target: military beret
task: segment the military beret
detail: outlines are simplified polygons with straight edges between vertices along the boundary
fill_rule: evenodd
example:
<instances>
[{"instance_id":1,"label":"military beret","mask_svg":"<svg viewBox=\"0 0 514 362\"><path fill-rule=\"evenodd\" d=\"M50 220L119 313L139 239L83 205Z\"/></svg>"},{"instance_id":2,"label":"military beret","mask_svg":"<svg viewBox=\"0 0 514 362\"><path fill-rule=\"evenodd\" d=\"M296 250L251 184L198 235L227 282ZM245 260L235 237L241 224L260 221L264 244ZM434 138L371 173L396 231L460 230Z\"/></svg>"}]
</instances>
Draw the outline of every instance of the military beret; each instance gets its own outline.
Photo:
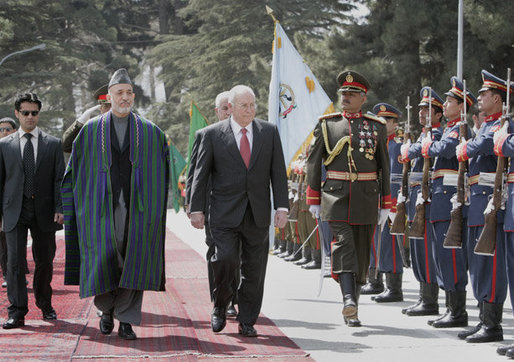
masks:
<instances>
[{"instance_id":1,"label":"military beret","mask_svg":"<svg viewBox=\"0 0 514 362\"><path fill-rule=\"evenodd\" d=\"M366 93L371 87L370 82L362 75L354 71L350 70L346 70L342 72L337 76L337 80L339 87L339 92L348 91L358 92L362 92Z\"/></svg>"},{"instance_id":2,"label":"military beret","mask_svg":"<svg viewBox=\"0 0 514 362\"><path fill-rule=\"evenodd\" d=\"M121 68L117 70L116 70L114 74L112 76L108 85L108 89L114 85L121 84L128 84L133 85L132 81L131 81L127 71L125 68Z\"/></svg>"},{"instance_id":3,"label":"military beret","mask_svg":"<svg viewBox=\"0 0 514 362\"><path fill-rule=\"evenodd\" d=\"M463 83L460 79L455 76L453 76L450 81L452 85L452 87L449 91L444 94L458 99L462 101L464 100L463 91ZM468 90L466 88L466 101L469 107L470 106L471 106L477 102L477 100L473 94Z\"/></svg>"},{"instance_id":4,"label":"military beret","mask_svg":"<svg viewBox=\"0 0 514 362\"><path fill-rule=\"evenodd\" d=\"M420 92L421 102L417 105L420 106L428 106L430 97L429 96L431 93L431 100L432 106L439 107L442 111L444 101L442 99L434 90L427 86L428 87L423 87Z\"/></svg>"}]
</instances>

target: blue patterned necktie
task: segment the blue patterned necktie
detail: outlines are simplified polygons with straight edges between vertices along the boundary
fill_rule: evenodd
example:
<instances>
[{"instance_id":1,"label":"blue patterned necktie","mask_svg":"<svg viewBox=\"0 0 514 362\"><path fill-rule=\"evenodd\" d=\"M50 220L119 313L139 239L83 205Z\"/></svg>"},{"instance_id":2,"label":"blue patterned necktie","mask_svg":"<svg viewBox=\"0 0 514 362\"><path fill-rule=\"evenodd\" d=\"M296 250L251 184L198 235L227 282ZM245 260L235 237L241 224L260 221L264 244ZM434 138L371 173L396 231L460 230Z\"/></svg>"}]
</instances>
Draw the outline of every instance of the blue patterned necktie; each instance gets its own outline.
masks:
<instances>
[{"instance_id":1,"label":"blue patterned necktie","mask_svg":"<svg viewBox=\"0 0 514 362\"><path fill-rule=\"evenodd\" d=\"M23 158L23 167L25 176L24 187L24 195L29 198L32 198L34 194L34 185L35 163L34 150L33 145L31 139L33 135L29 133L25 133L24 136L27 140L27 141L24 147Z\"/></svg>"}]
</instances>

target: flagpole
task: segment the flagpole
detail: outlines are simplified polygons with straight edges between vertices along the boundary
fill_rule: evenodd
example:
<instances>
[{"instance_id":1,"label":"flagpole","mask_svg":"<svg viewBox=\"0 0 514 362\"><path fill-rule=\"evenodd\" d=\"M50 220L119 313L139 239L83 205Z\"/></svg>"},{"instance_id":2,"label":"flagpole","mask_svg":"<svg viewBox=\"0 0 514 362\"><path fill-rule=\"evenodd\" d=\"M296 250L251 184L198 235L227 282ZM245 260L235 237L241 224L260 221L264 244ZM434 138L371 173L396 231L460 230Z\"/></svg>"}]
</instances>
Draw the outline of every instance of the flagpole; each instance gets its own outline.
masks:
<instances>
[{"instance_id":1,"label":"flagpole","mask_svg":"<svg viewBox=\"0 0 514 362\"><path fill-rule=\"evenodd\" d=\"M279 21L274 17L273 13L273 9L266 5L265 8L266 6L266 11L269 16L273 19L274 23L279 23Z\"/></svg>"}]
</instances>

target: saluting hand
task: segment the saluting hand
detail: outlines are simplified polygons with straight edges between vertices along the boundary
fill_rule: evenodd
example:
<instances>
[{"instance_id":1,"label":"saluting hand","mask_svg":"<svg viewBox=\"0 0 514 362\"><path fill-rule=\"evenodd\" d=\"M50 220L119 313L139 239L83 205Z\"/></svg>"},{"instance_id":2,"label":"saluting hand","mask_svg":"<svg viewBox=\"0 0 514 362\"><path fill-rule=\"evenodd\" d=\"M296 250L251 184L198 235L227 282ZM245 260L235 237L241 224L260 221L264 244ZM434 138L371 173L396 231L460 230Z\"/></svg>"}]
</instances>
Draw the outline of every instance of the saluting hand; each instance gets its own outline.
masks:
<instances>
[{"instance_id":1,"label":"saluting hand","mask_svg":"<svg viewBox=\"0 0 514 362\"><path fill-rule=\"evenodd\" d=\"M205 217L203 212L194 212L196 213L191 213L190 216L191 225L196 228L199 229L203 229L204 227L205 221Z\"/></svg>"},{"instance_id":2,"label":"saluting hand","mask_svg":"<svg viewBox=\"0 0 514 362\"><path fill-rule=\"evenodd\" d=\"M278 228L284 228L287 222L287 212L283 210L280 210L275 212L274 222L274 226Z\"/></svg>"}]
</instances>

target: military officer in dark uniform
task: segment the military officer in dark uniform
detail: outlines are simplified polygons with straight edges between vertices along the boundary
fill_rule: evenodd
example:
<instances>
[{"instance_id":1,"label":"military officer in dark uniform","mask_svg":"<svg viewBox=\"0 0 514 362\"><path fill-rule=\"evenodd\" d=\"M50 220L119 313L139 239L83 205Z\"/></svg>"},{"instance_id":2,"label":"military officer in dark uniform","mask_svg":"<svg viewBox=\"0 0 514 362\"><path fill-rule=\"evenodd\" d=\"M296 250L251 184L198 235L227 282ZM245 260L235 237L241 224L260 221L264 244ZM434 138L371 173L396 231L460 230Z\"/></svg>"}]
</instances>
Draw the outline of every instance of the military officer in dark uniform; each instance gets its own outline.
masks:
<instances>
[{"instance_id":1,"label":"military officer in dark uniform","mask_svg":"<svg viewBox=\"0 0 514 362\"><path fill-rule=\"evenodd\" d=\"M440 124L442 116L443 100L434 90L428 87L423 87L420 92L421 101L419 105L419 122L424 127L424 131L415 143L401 145L402 162L413 162L409 179L409 198L407 206L408 221L411 226L415 216L416 207L420 194L424 160L421 154L421 143L426 136L426 123L431 120L430 136L432 140L437 141L442 137L442 129ZM432 249L434 242L432 234L426 232L423 238L410 238L410 247L413 271L415 277L420 283L419 301L412 306L402 309L402 313L412 316L439 315L438 296L439 289L436 278L434 257ZM430 213L430 203L426 202L425 207L425 231ZM429 118L429 108L432 112Z\"/></svg>"},{"instance_id":2,"label":"military officer in dark uniform","mask_svg":"<svg viewBox=\"0 0 514 362\"><path fill-rule=\"evenodd\" d=\"M375 253L371 253L371 265L377 266L379 274L385 274L386 282L386 290L371 299L378 303L403 301L402 282L403 269L402 250L400 250L400 244L403 250L403 236L390 234L390 225L389 220L384 224L379 241L380 228L376 226L374 234L373 242ZM389 215L390 221L394 220L396 200L401 185L403 165L400 161L400 148L402 144L396 133L401 112L392 105L385 103L378 103L373 108L373 113L378 116L386 120L387 137L387 144L390 163L391 196L393 206Z\"/></svg>"},{"instance_id":3,"label":"military officer in dark uniform","mask_svg":"<svg viewBox=\"0 0 514 362\"><path fill-rule=\"evenodd\" d=\"M446 249L443 245L450 222L450 213L452 208L451 199L456 192L456 186L450 186L443 183L445 175L457 175L459 165L455 154L455 150L460 141L459 124L463 110L465 99L468 109L476 102L476 98L468 91L464 94L462 81L456 77L451 77L452 88L446 94L446 100L443 105L443 114L448 120L440 140L436 141L425 139L422 144L422 157L434 159L432 174L430 220L427 232L431 232L434 242L433 248L436 274L439 287L445 291L447 308L446 312L437 319L427 322L437 328L463 327L468 325L468 315L466 311L466 286L468 281L465 249L460 248ZM461 136L468 138L470 134L469 130L467 135Z\"/></svg>"},{"instance_id":4,"label":"military officer in dark uniform","mask_svg":"<svg viewBox=\"0 0 514 362\"><path fill-rule=\"evenodd\" d=\"M487 113L483 124L474 138L458 145L455 152L459 161L469 160L468 181L470 188L467 249L469 271L474 295L480 305L479 324L469 331L461 332L458 337L472 343L499 341L503 340L503 332L501 324L503 307L507 292L507 281L505 257L505 234L503 230L504 216L504 211L500 209L497 215L497 231L495 256L476 255L474 250L484 226L484 213L493 190L490 183L484 182L487 172L493 177L496 173L497 161L493 142L494 132L500 129L500 118L502 114L502 102L505 98L506 92L506 82L482 69L483 86L479 91L478 102L479 110Z\"/></svg>"},{"instance_id":5,"label":"military officer in dark uniform","mask_svg":"<svg viewBox=\"0 0 514 362\"><path fill-rule=\"evenodd\" d=\"M377 223L386 221L391 206L389 161L385 120L374 116L362 114L362 110L370 84L366 78L357 72L347 70L338 75L337 80L340 86L342 113L335 113L320 117L314 132L315 139L307 163L307 201L314 216L321 214L321 219L328 221L335 238L331 252L333 277L340 285L343 296L344 307L342 312L346 323L352 327L361 325L358 316L358 299L361 287L365 282L369 263L370 247L374 227ZM326 181L322 184L322 162L326 167Z\"/></svg>"}]
</instances>

